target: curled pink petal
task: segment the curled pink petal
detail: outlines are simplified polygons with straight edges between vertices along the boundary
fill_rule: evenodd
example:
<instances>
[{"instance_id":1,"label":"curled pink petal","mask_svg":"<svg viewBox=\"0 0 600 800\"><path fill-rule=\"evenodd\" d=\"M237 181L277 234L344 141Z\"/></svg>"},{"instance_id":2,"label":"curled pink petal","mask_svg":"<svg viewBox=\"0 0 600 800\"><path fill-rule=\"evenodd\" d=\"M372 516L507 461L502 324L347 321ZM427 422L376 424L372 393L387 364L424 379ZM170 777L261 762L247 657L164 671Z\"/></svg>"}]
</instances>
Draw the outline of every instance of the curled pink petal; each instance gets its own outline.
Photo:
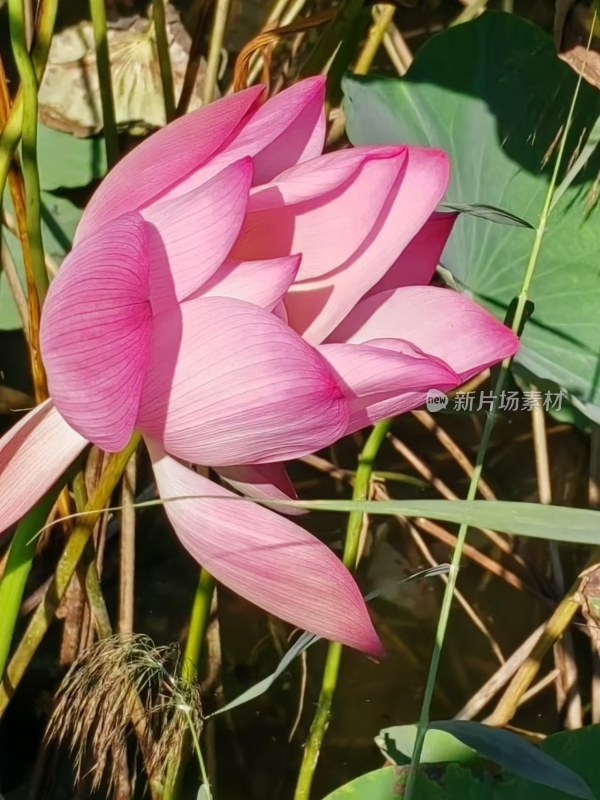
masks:
<instances>
[{"instance_id":1,"label":"curled pink petal","mask_svg":"<svg viewBox=\"0 0 600 800\"><path fill-rule=\"evenodd\" d=\"M263 91L263 86L253 87L216 101L178 119L149 137L118 163L103 181L88 204L77 229L76 243L80 241L101 225L128 211L137 211L159 198L170 188L183 182L184 178L199 169L209 158L226 145L255 106Z\"/></svg>"},{"instance_id":2,"label":"curled pink petal","mask_svg":"<svg viewBox=\"0 0 600 800\"><path fill-rule=\"evenodd\" d=\"M217 296L235 298L247 301L255 305L271 310L280 302L296 277L302 256L294 255L282 258L240 262L226 261L209 281L201 287L200 292L204 296Z\"/></svg>"},{"instance_id":3,"label":"curled pink petal","mask_svg":"<svg viewBox=\"0 0 600 800\"><path fill-rule=\"evenodd\" d=\"M242 500L166 455L154 443L148 442L160 496L166 500L165 510L182 544L218 580L237 593L269 612L295 625L319 635L379 656L382 650L356 583L341 562L328 548L299 526L252 502ZM191 497L195 499L168 502L169 497Z\"/></svg>"},{"instance_id":4,"label":"curled pink petal","mask_svg":"<svg viewBox=\"0 0 600 800\"><path fill-rule=\"evenodd\" d=\"M251 155L254 165L254 183L259 184L272 180L277 174L296 164L319 156L322 151L325 137L324 94L324 79L319 75L297 83L271 98L248 117L238 133L206 164L172 190L178 194L194 188L234 161Z\"/></svg>"},{"instance_id":5,"label":"curled pink petal","mask_svg":"<svg viewBox=\"0 0 600 800\"><path fill-rule=\"evenodd\" d=\"M214 466L279 461L305 454L335 441L345 431L349 413L341 389L323 358L277 317L263 309L236 299L200 296L155 317L154 341L140 408L138 426L143 433L160 442L169 453L185 460Z\"/></svg>"},{"instance_id":6,"label":"curled pink petal","mask_svg":"<svg viewBox=\"0 0 600 800\"><path fill-rule=\"evenodd\" d=\"M400 146L380 147L360 147L336 151L287 169L271 182L257 186L252 189L248 209L250 213L278 209L284 206L292 206L317 201L325 207L334 198L327 195L340 196L354 179L365 179L361 175L363 167L370 161L385 159L393 159L404 160L404 148ZM396 165L387 163L387 171ZM329 265L326 271L331 271Z\"/></svg>"},{"instance_id":7,"label":"curled pink petal","mask_svg":"<svg viewBox=\"0 0 600 800\"><path fill-rule=\"evenodd\" d=\"M31 411L5 434L0 440L0 532L5 530L24 515L48 490L88 444L87 440L69 426L49 399Z\"/></svg>"},{"instance_id":8,"label":"curled pink petal","mask_svg":"<svg viewBox=\"0 0 600 800\"><path fill-rule=\"evenodd\" d=\"M150 263L150 281L152 306L155 313L175 302L187 298L216 272L228 255L241 229L247 204L253 169L251 159L247 158L232 164L206 183L185 195L174 197L170 195L145 209L141 214L148 223L148 251Z\"/></svg>"},{"instance_id":9,"label":"curled pink petal","mask_svg":"<svg viewBox=\"0 0 600 800\"><path fill-rule=\"evenodd\" d=\"M321 276L342 274L350 260L356 257L377 234L380 217L384 214L390 193L402 173L406 158L405 147L391 148L372 148L331 154L318 160L297 166L276 181L275 192L272 187L252 195L244 227L232 254L235 259L273 258L291 253L302 253L302 261L297 280L301 282ZM311 198L294 203L297 196ZM331 174L338 182L327 179ZM322 161L323 175L318 168ZM290 197L293 202L286 202L285 197ZM318 192L327 186L328 191Z\"/></svg>"},{"instance_id":10,"label":"curled pink petal","mask_svg":"<svg viewBox=\"0 0 600 800\"><path fill-rule=\"evenodd\" d=\"M447 155L440 151L409 146L405 167L390 193L387 205L378 218L377 227L357 253L335 272L294 285L286 297L286 305L290 324L311 343L320 343L336 327L363 296L381 279L425 223L443 196L449 178L449 167ZM370 204L371 198L364 195L360 204Z\"/></svg>"},{"instance_id":11,"label":"curled pink petal","mask_svg":"<svg viewBox=\"0 0 600 800\"><path fill-rule=\"evenodd\" d=\"M51 286L43 309L40 334L42 355L47 370L49 391L60 413L68 423L87 439L105 450L113 452L122 448L130 438L135 424L152 338L152 317L149 295L146 225L138 213L124 215L101 228L78 245L67 257Z\"/></svg>"},{"instance_id":12,"label":"curled pink petal","mask_svg":"<svg viewBox=\"0 0 600 800\"><path fill-rule=\"evenodd\" d=\"M348 433L361 429L382 419L408 411L424 402L426 392L433 387L443 392L455 388L460 382L459 376L444 362L419 353L409 344L404 345L399 341L389 344L385 341L377 344L324 344L318 348L333 369L346 392L351 412Z\"/></svg>"},{"instance_id":13,"label":"curled pink petal","mask_svg":"<svg viewBox=\"0 0 600 800\"><path fill-rule=\"evenodd\" d=\"M375 294L392 289L413 285L428 285L431 281L440 262L440 258L458 215L454 213L446 213L434 212L404 250L398 259L379 281L369 291L367 295Z\"/></svg>"},{"instance_id":14,"label":"curled pink petal","mask_svg":"<svg viewBox=\"0 0 600 800\"><path fill-rule=\"evenodd\" d=\"M218 474L222 478L239 493L248 497L264 500L284 500L297 499L297 494L283 463L267 463L256 465L240 465L218 468ZM303 510L291 506L279 505L275 502L269 503L269 507L282 513L289 515L304 514Z\"/></svg>"},{"instance_id":15,"label":"curled pink petal","mask_svg":"<svg viewBox=\"0 0 600 800\"><path fill-rule=\"evenodd\" d=\"M504 358L513 355L518 348L518 340L511 330L497 320L475 302L449 289L427 286L416 286L389 291L363 299L327 340L333 342L361 343L380 338L405 338L422 350L446 362L460 377L462 382Z\"/></svg>"},{"instance_id":16,"label":"curled pink petal","mask_svg":"<svg viewBox=\"0 0 600 800\"><path fill-rule=\"evenodd\" d=\"M228 156L236 151L252 155L255 166L255 183L265 183L292 165L303 162L321 155L324 146L326 129L324 112L325 80L322 76L315 76L299 82L271 98L259 108L227 149Z\"/></svg>"}]
</instances>

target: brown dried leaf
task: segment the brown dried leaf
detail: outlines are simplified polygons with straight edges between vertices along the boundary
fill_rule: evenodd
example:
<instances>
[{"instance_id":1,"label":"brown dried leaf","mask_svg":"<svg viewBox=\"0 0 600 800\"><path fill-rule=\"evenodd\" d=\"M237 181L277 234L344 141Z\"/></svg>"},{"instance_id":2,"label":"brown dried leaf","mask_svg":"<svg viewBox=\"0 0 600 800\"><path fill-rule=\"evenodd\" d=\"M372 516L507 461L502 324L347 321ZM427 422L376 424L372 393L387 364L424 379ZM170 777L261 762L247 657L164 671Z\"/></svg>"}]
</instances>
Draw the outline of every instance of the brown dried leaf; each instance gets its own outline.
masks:
<instances>
[{"instance_id":1,"label":"brown dried leaf","mask_svg":"<svg viewBox=\"0 0 600 800\"><path fill-rule=\"evenodd\" d=\"M596 88L600 88L600 25L596 22L591 40L589 53L587 47L593 23L594 9L577 0L556 0L554 26L554 35L559 57L571 66L578 74L582 73L584 78Z\"/></svg>"},{"instance_id":2,"label":"brown dried leaf","mask_svg":"<svg viewBox=\"0 0 600 800\"><path fill-rule=\"evenodd\" d=\"M91 23L82 22L55 35L52 41L48 64L40 91L40 118L45 125L82 137L93 135L102 129L102 115L93 34ZM152 23L144 17L137 16L109 24L108 35L117 125L140 131L165 125L165 114L156 44ZM182 87L191 45L191 40L175 11L168 6L167 29L176 98ZM188 110L194 110L202 105L201 92L205 69L202 61Z\"/></svg>"}]
</instances>

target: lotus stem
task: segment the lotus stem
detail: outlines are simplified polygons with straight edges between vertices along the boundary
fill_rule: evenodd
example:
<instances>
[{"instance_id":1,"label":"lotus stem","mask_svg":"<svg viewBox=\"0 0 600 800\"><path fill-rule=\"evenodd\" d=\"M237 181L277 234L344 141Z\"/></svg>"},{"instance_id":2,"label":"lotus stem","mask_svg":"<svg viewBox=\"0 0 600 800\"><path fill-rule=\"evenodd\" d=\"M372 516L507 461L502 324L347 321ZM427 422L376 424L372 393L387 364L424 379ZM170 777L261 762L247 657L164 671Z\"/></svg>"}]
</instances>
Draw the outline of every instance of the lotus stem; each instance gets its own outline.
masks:
<instances>
[{"instance_id":1,"label":"lotus stem","mask_svg":"<svg viewBox=\"0 0 600 800\"><path fill-rule=\"evenodd\" d=\"M28 345L28 351L35 396L38 403L47 398L47 387L45 371L40 357L39 336L40 305L38 292L35 282L35 278L28 236L26 190L18 158L15 154L12 167L9 171L8 180L11 199L16 222L18 235L21 246L28 290L26 299L22 307L26 308L26 313L20 312L23 322L23 326ZM0 124L5 125L10 115L10 100L3 62L0 57ZM18 278L15 283L13 280L11 287L16 304L19 309L19 294L20 282ZM3 258L3 266L8 259Z\"/></svg>"},{"instance_id":2,"label":"lotus stem","mask_svg":"<svg viewBox=\"0 0 600 800\"><path fill-rule=\"evenodd\" d=\"M0 690L0 718L4 712L45 634L66 591L73 575L83 555L95 525L108 502L129 461L140 441L140 435L135 433L126 448L111 457L92 496L86 506L87 515L80 520L71 533L56 568L54 576L42 600L33 614L25 632L5 672Z\"/></svg>"},{"instance_id":3,"label":"lotus stem","mask_svg":"<svg viewBox=\"0 0 600 800\"><path fill-rule=\"evenodd\" d=\"M321 748L329 723L333 699L338 681L343 646L337 642L329 643L316 712L313 719L305 749L293 800L308 800ZM359 501L368 499L371 479L377 454L390 429L391 420L385 420L374 426L359 457L353 492L353 500ZM361 512L351 512L348 519L343 556L343 561L350 571L354 572L356 568L364 516Z\"/></svg>"},{"instance_id":4,"label":"lotus stem","mask_svg":"<svg viewBox=\"0 0 600 800\"><path fill-rule=\"evenodd\" d=\"M23 94L22 133L22 146L23 176L25 188L25 213L28 245L33 279L29 288L29 294L36 293L39 306L43 303L49 284L45 264L41 228L41 208L39 174L37 160L38 84L32 61L29 54L26 37L24 0L9 0L9 25L12 48ZM35 306L35 298L29 298L30 314L32 302Z\"/></svg>"},{"instance_id":5,"label":"lotus stem","mask_svg":"<svg viewBox=\"0 0 600 800\"><path fill-rule=\"evenodd\" d=\"M216 0L212 29L211 33L205 80L203 88L203 104L209 104L214 98L215 92L217 85L218 72L227 19L229 12L230 4L230 0Z\"/></svg>"},{"instance_id":6,"label":"lotus stem","mask_svg":"<svg viewBox=\"0 0 600 800\"><path fill-rule=\"evenodd\" d=\"M106 12L104 0L90 0L90 11L94 35L98 76L103 120L103 130L107 160L110 167L118 160L118 134L116 124L109 49L108 45Z\"/></svg>"},{"instance_id":7,"label":"lotus stem","mask_svg":"<svg viewBox=\"0 0 600 800\"><path fill-rule=\"evenodd\" d=\"M118 631L121 635L133 635L134 625L134 597L135 563L136 516L134 507L137 472L136 457L134 453L124 473L121 491L121 523L119 551L119 596Z\"/></svg>"},{"instance_id":8,"label":"lotus stem","mask_svg":"<svg viewBox=\"0 0 600 800\"><path fill-rule=\"evenodd\" d=\"M205 569L201 569L192 607L190 622L181 670L181 677L188 682L196 681L202 648L206 632L215 586L214 579Z\"/></svg>"},{"instance_id":9,"label":"lotus stem","mask_svg":"<svg viewBox=\"0 0 600 800\"><path fill-rule=\"evenodd\" d=\"M153 0L153 21L156 39L156 43L164 102L166 123L170 122L175 118L176 110L173 79L168 40L165 13L165 0Z\"/></svg>"},{"instance_id":10,"label":"lotus stem","mask_svg":"<svg viewBox=\"0 0 600 800\"><path fill-rule=\"evenodd\" d=\"M187 639L181 666L181 679L188 683L194 683L197 679L197 675L200 658L207 627L215 586L214 578L205 570L201 568L193 602ZM176 800L180 796L185 766L189 752L190 741L184 738L176 758L170 762L165 781L165 787L162 800ZM199 743L194 729L190 726L190 730L196 739L193 743L201 769L204 769ZM208 783L205 773L202 777L208 787Z\"/></svg>"},{"instance_id":11,"label":"lotus stem","mask_svg":"<svg viewBox=\"0 0 600 800\"><path fill-rule=\"evenodd\" d=\"M37 23L31 57L33 68L37 82L41 83L47 61L56 19L58 0L40 0L37 16ZM0 138L0 203L2 198L12 158L18 146L21 137L23 121L23 86L20 86L13 103L10 115L3 128Z\"/></svg>"},{"instance_id":12,"label":"lotus stem","mask_svg":"<svg viewBox=\"0 0 600 800\"><path fill-rule=\"evenodd\" d=\"M460 527L440 611L433 651L431 659L405 793L405 800L414 799L419 764L429 721L430 710L443 646L447 629L460 564L469 526L463 522ZM548 220L552 207L552 202L565 152L567 138L572 122L582 78L581 72L574 93L561 139L553 171L535 235L534 241L511 323L511 328L516 335L520 335L525 319L525 312L532 280L535 272L542 241L546 231ZM494 385L492 409L486 420L479 447L476 460L467 495L467 500L475 500L484 462L497 416L500 397L507 381L512 358L507 358L503 362Z\"/></svg>"}]
</instances>

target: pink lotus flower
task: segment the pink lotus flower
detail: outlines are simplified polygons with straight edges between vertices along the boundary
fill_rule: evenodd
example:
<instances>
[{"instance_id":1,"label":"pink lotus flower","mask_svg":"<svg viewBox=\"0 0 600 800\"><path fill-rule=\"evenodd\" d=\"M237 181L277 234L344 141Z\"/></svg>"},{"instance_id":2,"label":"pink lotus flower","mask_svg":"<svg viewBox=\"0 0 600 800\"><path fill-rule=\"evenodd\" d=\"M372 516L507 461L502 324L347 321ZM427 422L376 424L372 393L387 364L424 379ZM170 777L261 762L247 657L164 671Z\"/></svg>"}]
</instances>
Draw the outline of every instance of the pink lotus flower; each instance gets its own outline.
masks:
<instances>
[{"instance_id":1,"label":"pink lotus flower","mask_svg":"<svg viewBox=\"0 0 600 800\"><path fill-rule=\"evenodd\" d=\"M41 343L52 398L28 414L0 442L0 531L19 519L90 441L109 452L123 448L136 428L144 435L162 497L193 495L196 499L165 504L166 512L185 548L219 580L256 604L302 628L374 653L380 646L355 582L331 551L296 524L255 503L231 502L232 492L190 470L187 463L210 465L241 493L275 500L294 495L281 461L312 452L367 424L420 405L428 388L448 390L517 349L514 335L471 301L451 291L428 286L455 217L434 212L448 181L448 159L439 151L402 147L362 147L321 156L324 140L323 81L317 78L302 82L261 105L262 88L247 89L178 120L149 138L116 166L95 193L81 221L74 248L51 286L42 316Z\"/></svg>"}]
</instances>

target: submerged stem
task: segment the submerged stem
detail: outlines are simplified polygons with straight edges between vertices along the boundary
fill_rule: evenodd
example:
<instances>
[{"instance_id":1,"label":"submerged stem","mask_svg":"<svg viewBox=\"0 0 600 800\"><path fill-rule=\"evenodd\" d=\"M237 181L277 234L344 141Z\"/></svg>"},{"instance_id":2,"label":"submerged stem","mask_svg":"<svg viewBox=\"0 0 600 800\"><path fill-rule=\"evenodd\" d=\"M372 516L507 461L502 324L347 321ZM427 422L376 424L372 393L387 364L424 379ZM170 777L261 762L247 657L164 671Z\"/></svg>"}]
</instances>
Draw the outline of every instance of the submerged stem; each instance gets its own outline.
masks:
<instances>
[{"instance_id":1,"label":"submerged stem","mask_svg":"<svg viewBox=\"0 0 600 800\"><path fill-rule=\"evenodd\" d=\"M321 748L329 723L334 693L337 685L342 653L342 644L333 641L328 648L316 713L313 719L305 749L293 800L308 800ZM391 426L391 420L385 420L374 426L359 457L353 492L353 500L358 501L367 499L376 456ZM354 572L356 568L364 516L361 512L350 512L348 520L343 557L343 561L350 571Z\"/></svg>"}]
</instances>

